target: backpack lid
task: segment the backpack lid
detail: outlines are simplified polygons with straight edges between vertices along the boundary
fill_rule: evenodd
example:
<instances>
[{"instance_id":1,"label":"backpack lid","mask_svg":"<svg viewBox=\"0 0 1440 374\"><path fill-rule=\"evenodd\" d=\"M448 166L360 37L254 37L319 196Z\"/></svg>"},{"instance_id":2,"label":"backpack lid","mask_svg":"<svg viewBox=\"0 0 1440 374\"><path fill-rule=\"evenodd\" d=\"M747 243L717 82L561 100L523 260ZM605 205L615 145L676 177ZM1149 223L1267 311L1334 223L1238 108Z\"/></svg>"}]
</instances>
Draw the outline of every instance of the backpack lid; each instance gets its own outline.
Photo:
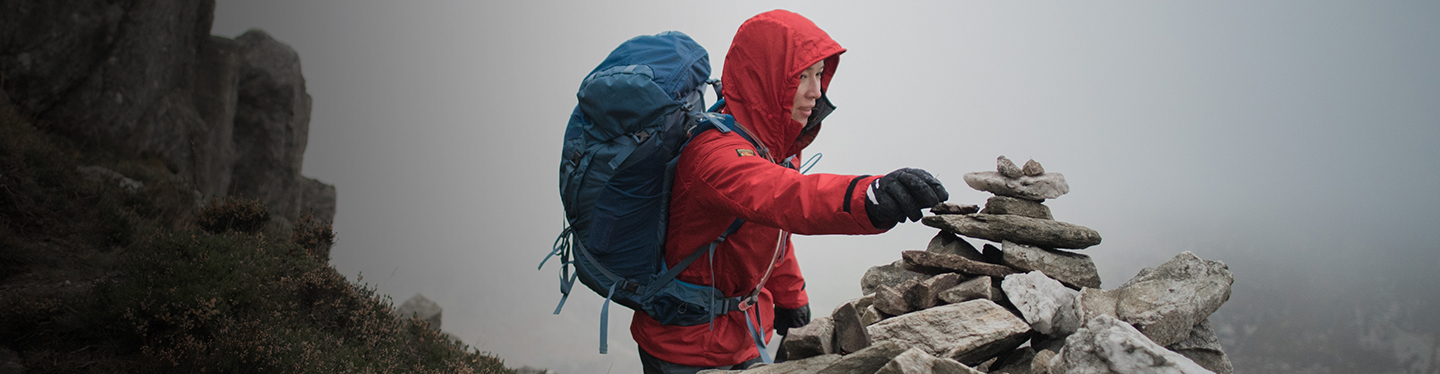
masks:
<instances>
[{"instance_id":1,"label":"backpack lid","mask_svg":"<svg viewBox=\"0 0 1440 374\"><path fill-rule=\"evenodd\" d=\"M584 115L586 124L584 131L592 140L607 140L619 135L633 133L655 125L664 120L665 115L683 106L690 92L701 88L710 75L708 53L691 38L677 30L653 35L639 36L624 42L587 76L577 93L579 111Z\"/></svg>"}]
</instances>

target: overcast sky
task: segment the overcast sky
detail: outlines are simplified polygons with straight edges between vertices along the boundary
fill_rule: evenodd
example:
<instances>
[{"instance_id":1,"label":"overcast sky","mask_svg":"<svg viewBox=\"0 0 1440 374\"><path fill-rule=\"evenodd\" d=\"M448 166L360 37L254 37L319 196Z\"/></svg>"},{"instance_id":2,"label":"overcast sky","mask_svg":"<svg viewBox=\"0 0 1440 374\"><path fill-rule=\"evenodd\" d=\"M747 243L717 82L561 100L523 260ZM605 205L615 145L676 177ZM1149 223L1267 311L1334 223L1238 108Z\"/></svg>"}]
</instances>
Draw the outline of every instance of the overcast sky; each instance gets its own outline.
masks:
<instances>
[{"instance_id":1,"label":"overcast sky","mask_svg":"<svg viewBox=\"0 0 1440 374\"><path fill-rule=\"evenodd\" d=\"M1072 193L1047 202L1057 219L1097 229L1105 242L1090 249L1108 289L1186 249L1229 265L1237 280L1232 298L1215 317L1227 321L1221 333L1238 368L1258 371L1255 355L1280 356L1254 343L1274 322L1335 309L1335 317L1310 317L1316 324L1375 320L1346 295L1375 293L1399 311L1390 330L1402 331L1435 364L1440 325L1421 308L1440 304L1440 293L1406 291L1440 281L1440 196L1440 2L1230 1L1206 2L964 2L835 4L831 2L568 2L218 0L213 34L232 37L260 27L299 52L313 105L304 173L338 187L334 266L351 279L376 286L399 303L418 292L443 305L445 330L515 366L528 365L571 373L640 371L629 329L630 310L612 307L609 355L597 355L600 297L580 288L558 316L550 314L559 298L556 265L535 269L563 226L557 174L562 134L580 82L615 46L633 36L680 29L708 48L716 79L735 30L747 17L781 7L807 16L847 49L828 94L839 108L806 154L825 153L813 172L878 175L904 166L928 169L946 184L955 203L982 204L989 195L965 187L962 174L993 169L996 155L1036 160L1068 179ZM876 236L796 237L795 243L817 315L859 294L859 278L868 267L898 260L901 250L922 249L936 231L916 223ZM1383 338L1379 352L1399 351ZM1294 352L1312 350L1293 340Z\"/></svg>"}]
</instances>

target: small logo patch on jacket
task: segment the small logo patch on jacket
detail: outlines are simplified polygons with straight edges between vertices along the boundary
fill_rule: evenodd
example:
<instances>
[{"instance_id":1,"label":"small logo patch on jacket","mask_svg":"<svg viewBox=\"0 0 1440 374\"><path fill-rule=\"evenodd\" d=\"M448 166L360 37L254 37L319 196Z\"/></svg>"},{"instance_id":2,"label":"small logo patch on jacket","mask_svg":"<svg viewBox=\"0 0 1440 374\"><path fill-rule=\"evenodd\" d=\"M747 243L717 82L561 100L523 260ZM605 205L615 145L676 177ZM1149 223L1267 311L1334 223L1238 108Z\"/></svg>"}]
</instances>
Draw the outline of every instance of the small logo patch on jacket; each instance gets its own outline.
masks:
<instances>
[{"instance_id":1,"label":"small logo patch on jacket","mask_svg":"<svg viewBox=\"0 0 1440 374\"><path fill-rule=\"evenodd\" d=\"M738 156L742 157L751 156L755 156L755 152L753 150L749 149L745 149L741 148L743 149L736 149Z\"/></svg>"}]
</instances>

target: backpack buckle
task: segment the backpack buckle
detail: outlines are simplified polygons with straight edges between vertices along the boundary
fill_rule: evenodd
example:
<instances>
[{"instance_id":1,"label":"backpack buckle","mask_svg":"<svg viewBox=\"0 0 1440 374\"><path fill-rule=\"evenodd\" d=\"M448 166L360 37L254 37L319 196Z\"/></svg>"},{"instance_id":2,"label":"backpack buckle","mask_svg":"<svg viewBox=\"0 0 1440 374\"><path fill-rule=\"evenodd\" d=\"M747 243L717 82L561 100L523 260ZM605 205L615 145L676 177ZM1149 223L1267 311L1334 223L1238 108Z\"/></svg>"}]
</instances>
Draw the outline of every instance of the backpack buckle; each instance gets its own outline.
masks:
<instances>
[{"instance_id":1,"label":"backpack buckle","mask_svg":"<svg viewBox=\"0 0 1440 374\"><path fill-rule=\"evenodd\" d=\"M758 302L758 298L754 294L748 296L743 299L741 299L738 305L738 309L742 311L748 311L752 307Z\"/></svg>"}]
</instances>

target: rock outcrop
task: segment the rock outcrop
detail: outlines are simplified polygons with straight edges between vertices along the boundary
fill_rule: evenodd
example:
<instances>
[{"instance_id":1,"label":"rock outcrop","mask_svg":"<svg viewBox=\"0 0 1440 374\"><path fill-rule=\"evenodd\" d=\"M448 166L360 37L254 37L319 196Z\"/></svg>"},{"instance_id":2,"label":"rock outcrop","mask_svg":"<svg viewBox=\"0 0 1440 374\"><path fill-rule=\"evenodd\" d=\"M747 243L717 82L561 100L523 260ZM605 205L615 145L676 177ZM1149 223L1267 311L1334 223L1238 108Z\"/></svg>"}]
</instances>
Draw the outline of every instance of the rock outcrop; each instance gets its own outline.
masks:
<instances>
[{"instance_id":1,"label":"rock outcrop","mask_svg":"<svg viewBox=\"0 0 1440 374\"><path fill-rule=\"evenodd\" d=\"M436 303L417 293L396 309L396 313L399 317L406 318L415 318L422 321L427 321L432 329L441 330L442 316L443 309Z\"/></svg>"},{"instance_id":2,"label":"rock outcrop","mask_svg":"<svg viewBox=\"0 0 1440 374\"><path fill-rule=\"evenodd\" d=\"M1120 373L1232 373L1230 362L1205 319L1228 299L1233 278L1225 264L1182 252L1166 263L1145 270L1116 289L1103 290L1096 267L1089 256L1056 248L1084 248L1099 244L1099 234L1087 228L1053 221L1040 199L1012 198L998 192L982 211L948 203L922 221L943 230L930 241L925 251L904 251L900 262L870 268L862 278L862 297L841 305L832 316L818 318L806 326L792 330L784 342L791 359L821 358L830 365L811 372L807 363L805 373ZM1020 168L1002 156L993 175L1011 179L1051 178L1033 159ZM835 318L844 318L853 327L858 314L870 343L864 350L841 349L842 341L862 342L860 334L841 340ZM1058 246L1037 245L1037 236L1081 238ZM1082 234L1035 234L1035 227L1057 227ZM999 241L999 247L986 242L980 252L965 237ZM974 230L953 222L985 221L986 230ZM757 373L780 364L742 372Z\"/></svg>"},{"instance_id":3,"label":"rock outcrop","mask_svg":"<svg viewBox=\"0 0 1440 374\"><path fill-rule=\"evenodd\" d=\"M1131 325L1106 315L1102 315L1087 322L1084 327L1066 339L1065 347L1050 362L1049 371L1057 373L1095 374L1114 373L1173 373L1188 374L1213 373L1184 356L1164 348L1147 338Z\"/></svg>"},{"instance_id":4,"label":"rock outcrop","mask_svg":"<svg viewBox=\"0 0 1440 374\"><path fill-rule=\"evenodd\" d=\"M302 213L310 210L321 221L334 220L335 187L300 175L308 136L311 104L296 51L262 31L254 29L234 39L209 35L215 6L214 0L159 0L143 2L64 2L20 0L0 3L0 81L7 97L48 127L82 144L129 157L152 158L162 161L175 180L190 185L203 201L230 196L259 199L272 211L271 230L288 230Z\"/></svg>"}]
</instances>

